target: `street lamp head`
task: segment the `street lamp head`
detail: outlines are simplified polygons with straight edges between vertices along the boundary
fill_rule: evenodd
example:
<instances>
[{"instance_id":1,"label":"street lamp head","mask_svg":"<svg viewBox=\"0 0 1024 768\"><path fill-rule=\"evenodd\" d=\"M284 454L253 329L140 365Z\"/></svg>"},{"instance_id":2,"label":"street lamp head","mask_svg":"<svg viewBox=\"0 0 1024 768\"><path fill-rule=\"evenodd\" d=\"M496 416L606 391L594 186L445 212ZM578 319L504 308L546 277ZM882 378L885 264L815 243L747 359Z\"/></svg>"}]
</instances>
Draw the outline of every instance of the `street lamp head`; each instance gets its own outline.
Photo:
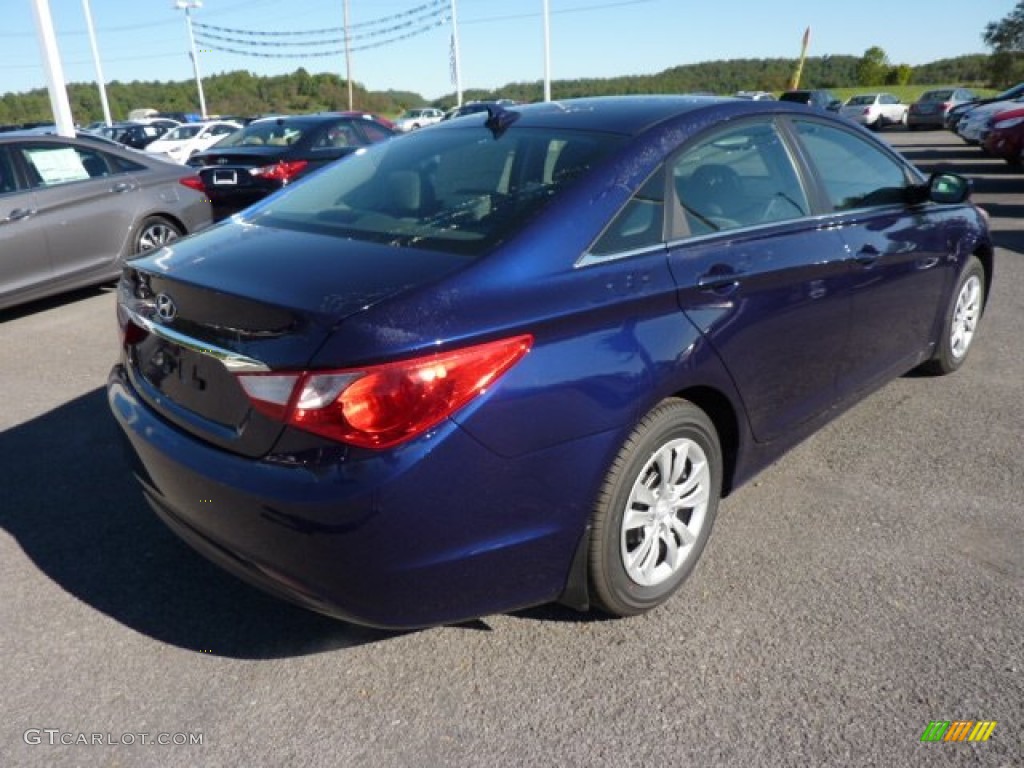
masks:
<instances>
[{"instance_id":1,"label":"street lamp head","mask_svg":"<svg viewBox=\"0 0 1024 768\"><path fill-rule=\"evenodd\" d=\"M176 0L173 7L177 9L197 9L203 6L202 0Z\"/></svg>"}]
</instances>

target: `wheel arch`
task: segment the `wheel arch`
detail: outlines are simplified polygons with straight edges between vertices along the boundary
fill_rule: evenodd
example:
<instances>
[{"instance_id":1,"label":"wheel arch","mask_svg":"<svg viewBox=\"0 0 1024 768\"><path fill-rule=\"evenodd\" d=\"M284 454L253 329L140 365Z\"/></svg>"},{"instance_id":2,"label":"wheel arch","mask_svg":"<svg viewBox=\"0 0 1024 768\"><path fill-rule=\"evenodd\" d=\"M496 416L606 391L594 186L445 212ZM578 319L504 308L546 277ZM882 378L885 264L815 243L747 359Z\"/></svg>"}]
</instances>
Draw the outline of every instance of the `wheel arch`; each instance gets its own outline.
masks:
<instances>
[{"instance_id":1,"label":"wheel arch","mask_svg":"<svg viewBox=\"0 0 1024 768\"><path fill-rule=\"evenodd\" d=\"M994 249L988 244L980 244L973 250L973 254L980 261L984 271L984 302L982 306L982 314L987 307L990 297L990 292L993 279L994 261Z\"/></svg>"},{"instance_id":2,"label":"wheel arch","mask_svg":"<svg viewBox=\"0 0 1024 768\"><path fill-rule=\"evenodd\" d=\"M134 250L135 242L144 224L148 219L156 217L164 219L178 228L183 233L182 237L190 234L190 228L176 215L158 209L145 212L137 217L137 221L130 231L123 249L122 258L127 258L135 255Z\"/></svg>"},{"instance_id":3,"label":"wheel arch","mask_svg":"<svg viewBox=\"0 0 1024 768\"><path fill-rule=\"evenodd\" d=\"M722 453L723 466L721 494L724 499L733 490L735 474L738 460L740 439L738 415L731 401L720 391L711 387L699 386L678 391L675 396L693 403L707 415L716 429Z\"/></svg>"}]
</instances>

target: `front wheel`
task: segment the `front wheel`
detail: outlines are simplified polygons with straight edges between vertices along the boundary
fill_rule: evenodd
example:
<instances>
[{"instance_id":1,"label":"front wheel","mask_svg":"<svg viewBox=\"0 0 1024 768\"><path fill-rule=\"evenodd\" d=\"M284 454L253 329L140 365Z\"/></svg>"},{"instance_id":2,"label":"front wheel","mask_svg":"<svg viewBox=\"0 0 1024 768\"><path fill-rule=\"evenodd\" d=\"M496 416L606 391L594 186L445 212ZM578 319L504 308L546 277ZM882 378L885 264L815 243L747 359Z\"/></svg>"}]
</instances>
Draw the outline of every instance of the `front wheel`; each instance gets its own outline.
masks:
<instances>
[{"instance_id":1,"label":"front wheel","mask_svg":"<svg viewBox=\"0 0 1024 768\"><path fill-rule=\"evenodd\" d=\"M945 375L958 370L965 361L983 311L985 299L985 275L984 268L978 258L972 255L969 259L952 296L952 300L945 315L941 337L934 355L925 365L926 370L934 374Z\"/></svg>"},{"instance_id":2,"label":"front wheel","mask_svg":"<svg viewBox=\"0 0 1024 768\"><path fill-rule=\"evenodd\" d=\"M184 234L180 227L162 216L150 216L145 219L138 228L133 245L132 254L140 254L160 247L180 237Z\"/></svg>"},{"instance_id":3,"label":"front wheel","mask_svg":"<svg viewBox=\"0 0 1024 768\"><path fill-rule=\"evenodd\" d=\"M671 399L663 401L642 419L621 448L606 477L594 511L589 553L589 572L592 597L597 607L614 616L638 615L663 603L673 594L692 571L709 538L718 505L722 480L722 455L716 430L706 414L687 400Z\"/></svg>"}]
</instances>

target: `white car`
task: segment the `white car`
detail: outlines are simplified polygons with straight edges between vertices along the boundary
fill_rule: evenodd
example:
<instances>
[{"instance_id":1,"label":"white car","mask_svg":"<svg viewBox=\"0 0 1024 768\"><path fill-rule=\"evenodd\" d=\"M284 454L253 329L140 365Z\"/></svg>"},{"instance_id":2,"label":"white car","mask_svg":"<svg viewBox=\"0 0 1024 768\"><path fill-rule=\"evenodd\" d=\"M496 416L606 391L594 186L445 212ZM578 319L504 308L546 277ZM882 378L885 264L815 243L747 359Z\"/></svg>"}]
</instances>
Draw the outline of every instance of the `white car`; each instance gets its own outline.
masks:
<instances>
[{"instance_id":1,"label":"white car","mask_svg":"<svg viewBox=\"0 0 1024 768\"><path fill-rule=\"evenodd\" d=\"M956 129L957 134L967 143L971 145L978 145L982 143L991 129L992 118L998 113L1021 106L1024 102L1024 96L1015 99L993 102L975 107L966 113L957 124Z\"/></svg>"},{"instance_id":2,"label":"white car","mask_svg":"<svg viewBox=\"0 0 1024 768\"><path fill-rule=\"evenodd\" d=\"M191 156L212 146L228 135L240 129L240 124L228 121L208 121L206 122L188 123L180 125L165 134L157 140L146 146L145 150L151 153L160 154L180 164L185 164Z\"/></svg>"},{"instance_id":3,"label":"white car","mask_svg":"<svg viewBox=\"0 0 1024 768\"><path fill-rule=\"evenodd\" d=\"M908 111L908 105L903 103L897 96L889 93L877 92L856 95L847 100L839 111L841 115L853 121L865 125L873 130L878 130L888 125L901 125L906 123Z\"/></svg>"},{"instance_id":4,"label":"white car","mask_svg":"<svg viewBox=\"0 0 1024 768\"><path fill-rule=\"evenodd\" d=\"M403 132L409 132L425 126L440 122L444 116L444 111L434 108L415 108L406 110L396 119L394 123L396 130Z\"/></svg>"}]
</instances>

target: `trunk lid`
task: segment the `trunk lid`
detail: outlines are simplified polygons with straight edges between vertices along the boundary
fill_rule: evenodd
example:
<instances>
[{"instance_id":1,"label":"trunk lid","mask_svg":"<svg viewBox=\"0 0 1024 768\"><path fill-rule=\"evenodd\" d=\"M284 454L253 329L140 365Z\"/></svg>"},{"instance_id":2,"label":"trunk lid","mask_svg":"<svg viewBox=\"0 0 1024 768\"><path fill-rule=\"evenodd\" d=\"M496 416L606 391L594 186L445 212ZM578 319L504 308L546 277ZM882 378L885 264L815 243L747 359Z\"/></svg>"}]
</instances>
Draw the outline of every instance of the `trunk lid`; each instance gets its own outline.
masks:
<instances>
[{"instance_id":1,"label":"trunk lid","mask_svg":"<svg viewBox=\"0 0 1024 768\"><path fill-rule=\"evenodd\" d=\"M362 242L324 235L227 222L209 231L128 263L119 286L118 311L123 328L128 323L124 352L127 374L138 393L158 412L184 430L228 450L252 457L268 454L281 433L283 426L254 410L233 373L245 371L303 371L340 321L385 299L431 281L463 265L466 258L441 253Z\"/></svg>"}]
</instances>

